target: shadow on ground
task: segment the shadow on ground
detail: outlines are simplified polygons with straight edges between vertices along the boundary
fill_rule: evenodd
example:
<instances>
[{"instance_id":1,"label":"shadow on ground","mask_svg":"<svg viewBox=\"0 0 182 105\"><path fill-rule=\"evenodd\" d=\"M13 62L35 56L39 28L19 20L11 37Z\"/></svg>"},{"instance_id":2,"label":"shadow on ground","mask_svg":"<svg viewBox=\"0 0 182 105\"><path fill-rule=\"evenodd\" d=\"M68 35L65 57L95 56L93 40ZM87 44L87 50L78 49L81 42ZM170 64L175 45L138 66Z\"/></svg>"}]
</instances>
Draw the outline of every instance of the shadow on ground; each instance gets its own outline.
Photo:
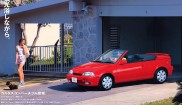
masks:
<instances>
[{"instance_id":1,"label":"shadow on ground","mask_svg":"<svg viewBox=\"0 0 182 105\"><path fill-rule=\"evenodd\" d=\"M85 88L77 86L76 84L70 84L66 82L65 83L58 85L48 87L48 88L59 91L74 92L80 92L95 91L102 91L97 87L85 87ZM154 84L154 85L156 84L152 81L154 80L141 80L143 81L139 81L129 82L116 84L112 87L114 88L118 88L125 87L134 86L146 84L152 84L150 85ZM167 83L176 82L176 80L169 80L171 81L167 81Z\"/></svg>"},{"instance_id":2,"label":"shadow on ground","mask_svg":"<svg viewBox=\"0 0 182 105\"><path fill-rule=\"evenodd\" d=\"M73 92L86 92L87 90L83 88L79 88L78 86L74 84L70 84L66 82L65 83L58 85L48 87L48 88L59 91Z\"/></svg>"}]
</instances>

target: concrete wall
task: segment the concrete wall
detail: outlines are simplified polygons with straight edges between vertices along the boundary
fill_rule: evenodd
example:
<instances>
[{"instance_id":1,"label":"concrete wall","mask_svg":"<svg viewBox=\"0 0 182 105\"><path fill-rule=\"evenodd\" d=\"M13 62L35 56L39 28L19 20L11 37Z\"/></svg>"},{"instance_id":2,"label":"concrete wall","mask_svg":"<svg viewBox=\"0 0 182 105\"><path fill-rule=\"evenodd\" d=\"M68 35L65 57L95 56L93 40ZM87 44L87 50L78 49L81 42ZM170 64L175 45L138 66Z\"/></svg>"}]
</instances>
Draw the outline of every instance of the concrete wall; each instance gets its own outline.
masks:
<instances>
[{"instance_id":1,"label":"concrete wall","mask_svg":"<svg viewBox=\"0 0 182 105\"><path fill-rule=\"evenodd\" d=\"M3 25L4 21L2 20L0 20L1 27L0 30L0 49L1 47L0 56L0 73L5 74L13 74L11 73L15 71L15 61L14 56L15 58L15 37L11 36L10 35L10 39L5 38L4 34L4 30ZM11 35L13 35L15 31L15 26L11 25L11 31L8 33Z\"/></svg>"},{"instance_id":2,"label":"concrete wall","mask_svg":"<svg viewBox=\"0 0 182 105\"><path fill-rule=\"evenodd\" d=\"M10 19L11 30L9 31L10 35L10 39L5 39L4 34L3 28L4 26L3 18L0 18L0 40L0 48L2 49L0 52L0 73L9 74L17 73L17 67L15 64L15 47L18 43L18 41L21 35L18 26L16 26L16 23L63 23L67 22L68 23L72 22L72 16L71 12L68 12L68 3L62 3L64 4L60 4L48 7L38 9L31 11L29 11L13 15L10 16L11 20Z\"/></svg>"},{"instance_id":3,"label":"concrete wall","mask_svg":"<svg viewBox=\"0 0 182 105\"><path fill-rule=\"evenodd\" d=\"M123 17L119 18L103 18L103 27L104 25L103 32L103 45L104 51L108 49L109 49L109 26L115 25L119 26L120 46L120 48L124 49L128 49L131 53L137 53L156 52L160 52L167 53L171 54L173 64L178 65L182 64L181 63L181 18L161 18L156 18L136 17Z\"/></svg>"},{"instance_id":4,"label":"concrete wall","mask_svg":"<svg viewBox=\"0 0 182 105\"><path fill-rule=\"evenodd\" d=\"M181 13L182 7L182 1L180 0L144 0L108 0L91 0L93 5L97 5L99 8L99 15L102 16L182 16L182 11Z\"/></svg>"},{"instance_id":5,"label":"concrete wall","mask_svg":"<svg viewBox=\"0 0 182 105\"><path fill-rule=\"evenodd\" d=\"M105 5L110 6L125 6L129 5L127 6L134 5L138 6L149 5L153 5L151 6L156 5L172 5L181 4L182 2L181 0L164 0L166 1L160 0L114 0L114 3L113 0L89 0L95 5L100 5L107 6Z\"/></svg>"}]
</instances>

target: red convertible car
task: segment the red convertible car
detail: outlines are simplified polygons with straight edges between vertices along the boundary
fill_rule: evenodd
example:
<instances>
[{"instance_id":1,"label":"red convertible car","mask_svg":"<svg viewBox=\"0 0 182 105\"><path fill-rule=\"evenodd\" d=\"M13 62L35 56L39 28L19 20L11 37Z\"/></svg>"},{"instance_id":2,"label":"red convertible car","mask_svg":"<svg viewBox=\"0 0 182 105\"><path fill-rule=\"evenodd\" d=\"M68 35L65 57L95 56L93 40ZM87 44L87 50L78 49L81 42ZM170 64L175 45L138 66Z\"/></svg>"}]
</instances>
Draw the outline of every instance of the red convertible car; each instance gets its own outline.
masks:
<instances>
[{"instance_id":1,"label":"red convertible car","mask_svg":"<svg viewBox=\"0 0 182 105\"><path fill-rule=\"evenodd\" d=\"M132 81L150 79L154 79L156 83L161 83L165 82L168 76L172 74L173 68L171 64L171 59L169 55L170 54L158 53L153 53L139 54L129 55L127 50L114 49L112 50L108 50L95 60L91 62L72 68L67 75L67 78L68 82L76 84L79 86L97 86L101 89L103 90L107 90L111 89L114 84L119 83Z\"/></svg>"}]
</instances>

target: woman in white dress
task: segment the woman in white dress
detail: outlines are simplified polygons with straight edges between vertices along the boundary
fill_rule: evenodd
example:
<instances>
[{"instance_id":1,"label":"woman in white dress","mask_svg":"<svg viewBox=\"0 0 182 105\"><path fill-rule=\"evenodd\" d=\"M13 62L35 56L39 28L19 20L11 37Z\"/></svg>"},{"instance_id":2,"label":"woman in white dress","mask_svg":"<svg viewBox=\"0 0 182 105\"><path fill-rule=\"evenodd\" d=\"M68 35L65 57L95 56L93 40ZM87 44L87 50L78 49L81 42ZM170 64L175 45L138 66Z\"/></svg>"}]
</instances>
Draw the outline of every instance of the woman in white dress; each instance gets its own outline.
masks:
<instances>
[{"instance_id":1,"label":"woman in white dress","mask_svg":"<svg viewBox=\"0 0 182 105\"><path fill-rule=\"evenodd\" d=\"M20 39L19 41L19 45L16 46L16 62L15 62L18 66L18 72L20 81L19 86L23 86L25 83L24 82L24 78L23 67L26 61L26 59L29 55L29 52L27 46L25 45L26 41L25 39Z\"/></svg>"}]
</instances>

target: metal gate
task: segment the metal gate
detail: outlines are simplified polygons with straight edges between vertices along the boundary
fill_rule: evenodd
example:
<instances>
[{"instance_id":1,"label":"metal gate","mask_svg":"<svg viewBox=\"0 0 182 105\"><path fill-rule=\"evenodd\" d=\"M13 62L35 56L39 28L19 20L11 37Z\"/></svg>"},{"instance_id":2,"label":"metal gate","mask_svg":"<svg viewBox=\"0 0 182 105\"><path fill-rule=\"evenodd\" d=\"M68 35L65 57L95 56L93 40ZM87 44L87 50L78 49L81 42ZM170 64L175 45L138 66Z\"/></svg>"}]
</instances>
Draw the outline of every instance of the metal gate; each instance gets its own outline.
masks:
<instances>
[{"instance_id":1,"label":"metal gate","mask_svg":"<svg viewBox=\"0 0 182 105\"><path fill-rule=\"evenodd\" d=\"M68 23L66 24L60 24L60 40L59 40L54 44L56 45L44 46L29 46L28 48L30 52L30 56L28 57L26 62L24 66L24 71L37 72L43 72L60 73L66 73L72 68L73 64L73 47L72 43L67 42L69 43L66 44L64 40L65 40L66 36L65 35L68 34L69 29L72 29L72 24L68 24ZM60 45L58 45L58 42L60 42ZM66 31L66 34L65 33Z\"/></svg>"},{"instance_id":2,"label":"metal gate","mask_svg":"<svg viewBox=\"0 0 182 105\"><path fill-rule=\"evenodd\" d=\"M72 54L73 56L73 47L71 46L64 46L63 48L60 46L56 46L52 45L54 46L34 46L32 54L28 57L26 62L24 66L24 71L41 72L48 72L67 73L70 69L72 67L73 63ZM28 47L29 49L31 48L29 47Z\"/></svg>"}]
</instances>

